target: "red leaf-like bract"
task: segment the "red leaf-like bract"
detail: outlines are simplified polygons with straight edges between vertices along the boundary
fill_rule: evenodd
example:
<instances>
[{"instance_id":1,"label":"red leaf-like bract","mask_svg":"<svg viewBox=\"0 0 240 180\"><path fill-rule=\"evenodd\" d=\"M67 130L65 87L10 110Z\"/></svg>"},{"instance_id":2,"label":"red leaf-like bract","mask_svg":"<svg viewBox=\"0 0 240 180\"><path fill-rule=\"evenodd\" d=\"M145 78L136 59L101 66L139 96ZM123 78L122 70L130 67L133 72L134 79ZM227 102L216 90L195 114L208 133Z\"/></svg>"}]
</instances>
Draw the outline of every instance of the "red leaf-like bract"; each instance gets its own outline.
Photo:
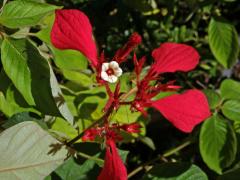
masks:
<instances>
[{"instance_id":1,"label":"red leaf-like bract","mask_svg":"<svg viewBox=\"0 0 240 180\"><path fill-rule=\"evenodd\" d=\"M127 180L127 172L126 168L123 163L117 151L117 149L114 141L112 140L108 140L107 142L108 148L107 146L106 152L104 164L104 166L99 176L98 175L98 180Z\"/></svg>"},{"instance_id":2,"label":"red leaf-like bract","mask_svg":"<svg viewBox=\"0 0 240 180\"><path fill-rule=\"evenodd\" d=\"M194 127L198 124L203 121L211 115L209 108L208 102L205 96L201 91L197 90L188 90L182 94L178 94L169 96L165 98L157 100L152 103L152 107L153 107L160 111L165 117L167 119L177 128L183 131L184 132L191 132Z\"/></svg>"},{"instance_id":3,"label":"red leaf-like bract","mask_svg":"<svg viewBox=\"0 0 240 180\"><path fill-rule=\"evenodd\" d=\"M164 43L158 48L153 50L152 55L155 61L153 65L151 67L150 71L154 72L158 74L160 73L171 72L182 71L186 72L191 70L195 68L199 61L199 55L197 51L193 48L190 46L183 44L174 43L166 42L168 43Z\"/></svg>"},{"instance_id":4,"label":"red leaf-like bract","mask_svg":"<svg viewBox=\"0 0 240 180\"><path fill-rule=\"evenodd\" d=\"M97 68L98 64L97 55L97 50L95 42L93 38L92 29L92 27L87 16L82 12L78 10L56 10L55 15L55 20L52 28L51 35L51 41L53 45L57 48L62 49L72 49L77 50L81 52L90 60L91 64L94 68Z\"/></svg>"}]
</instances>

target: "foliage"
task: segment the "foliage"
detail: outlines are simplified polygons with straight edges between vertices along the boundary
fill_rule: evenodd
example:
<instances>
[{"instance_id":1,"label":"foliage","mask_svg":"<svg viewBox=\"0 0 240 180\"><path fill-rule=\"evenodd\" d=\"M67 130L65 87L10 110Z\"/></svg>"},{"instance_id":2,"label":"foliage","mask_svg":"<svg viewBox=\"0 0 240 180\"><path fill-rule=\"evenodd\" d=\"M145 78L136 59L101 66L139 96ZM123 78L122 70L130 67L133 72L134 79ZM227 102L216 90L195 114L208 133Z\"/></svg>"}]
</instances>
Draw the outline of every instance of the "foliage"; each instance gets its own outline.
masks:
<instances>
[{"instance_id":1,"label":"foliage","mask_svg":"<svg viewBox=\"0 0 240 180\"><path fill-rule=\"evenodd\" d=\"M201 57L201 61L195 70L188 73L164 74L162 78L166 81L174 80L184 89L202 89L207 97L212 114L203 124L198 126L189 134L179 132L159 113L150 108L148 110L149 118L145 118L138 112L130 112L128 106L121 107L112 117L115 123L121 124L130 123L141 123L141 133L130 134L123 131L121 135L125 140L119 144L118 152L127 165L129 179L237 179L240 175L239 167L240 117L240 87L239 36L240 22L236 15L240 13L238 0L189 0L185 1L149 0L90 0L15 0L9 1L3 0L1 4L0 21L0 45L1 49L0 74L0 118L1 126L0 143L0 179L44 179L96 179L104 162L104 149L100 138L94 142L84 142L79 138L71 144L72 140L94 125L104 114L102 110L107 102L108 96L104 87L97 85L96 76L89 66L87 59L81 52L74 50L59 50L52 45L50 38L51 29L55 18L54 11L58 9L79 9L87 14L93 26L95 39L97 39L99 52L104 51L107 57L113 57L115 52L121 47L133 32L138 32L143 38L143 42L135 52L138 56L147 55L146 65L152 64L150 52L164 42L172 42L183 43L196 47ZM120 77L121 85L121 92L128 93L135 85L132 60L122 63L122 68L125 73ZM176 92L162 92L156 98L162 98ZM141 77L149 70L148 66L143 69ZM114 91L114 86L110 84L110 89ZM130 96L129 100L135 97Z\"/></svg>"}]
</instances>

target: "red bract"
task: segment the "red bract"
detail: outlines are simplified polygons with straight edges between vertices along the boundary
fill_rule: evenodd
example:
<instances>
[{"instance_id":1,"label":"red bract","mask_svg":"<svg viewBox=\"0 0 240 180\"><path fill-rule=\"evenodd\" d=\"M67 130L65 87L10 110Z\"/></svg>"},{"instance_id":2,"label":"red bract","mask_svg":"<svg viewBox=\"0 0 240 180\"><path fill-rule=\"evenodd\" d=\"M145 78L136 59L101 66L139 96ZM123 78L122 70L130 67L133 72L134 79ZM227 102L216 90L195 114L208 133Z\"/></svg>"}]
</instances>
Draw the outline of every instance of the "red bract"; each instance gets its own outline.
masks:
<instances>
[{"instance_id":1,"label":"red bract","mask_svg":"<svg viewBox=\"0 0 240 180\"><path fill-rule=\"evenodd\" d=\"M191 132L194 127L201 122L210 116L210 112L207 100L205 96L201 91L195 90L191 90L187 91L181 95L174 95L155 101L152 100L152 98L162 91L175 91L182 87L174 85L174 81L171 81L165 84L158 83L154 86L150 85L150 81L155 80L159 80L159 75L166 72L185 71L189 71L195 68L199 61L199 56L196 50L189 46L183 44L171 43L163 43L161 46L153 51L152 54L154 61L147 74L142 80L139 80L139 71L142 67L142 59L138 62L135 56L134 57L135 66L136 64L135 70L137 77L137 85L138 89L137 94L131 108L141 112L146 116L147 112L143 109L146 107L153 107L160 111L174 126L181 130L185 132Z\"/></svg>"},{"instance_id":2,"label":"red bract","mask_svg":"<svg viewBox=\"0 0 240 180\"><path fill-rule=\"evenodd\" d=\"M96 45L94 41L92 31L92 27L87 16L82 12L78 10L56 10L55 15L55 20L52 28L51 35L51 39L52 43L56 48L63 49L72 49L77 50L81 52L90 60L91 64L94 68L97 68L99 64L98 65L97 54L97 50Z\"/></svg>"},{"instance_id":3,"label":"red bract","mask_svg":"<svg viewBox=\"0 0 240 180\"><path fill-rule=\"evenodd\" d=\"M136 123L124 124L120 125L116 123L112 124L104 124L103 126L99 127L94 127L87 130L86 129L82 138L83 141L94 141L96 137L104 138L107 139L111 139L117 142L123 140L123 138L120 134L120 130L123 130L127 132L128 133L138 133L140 132L140 128L142 128L142 127L139 123L135 122Z\"/></svg>"},{"instance_id":4,"label":"red bract","mask_svg":"<svg viewBox=\"0 0 240 180\"><path fill-rule=\"evenodd\" d=\"M140 133L140 128L142 128L142 126L138 123L135 122L135 123L121 125L120 128L125 131L129 133Z\"/></svg>"},{"instance_id":5,"label":"red bract","mask_svg":"<svg viewBox=\"0 0 240 180\"><path fill-rule=\"evenodd\" d=\"M56 10L56 15L54 23L52 28L51 35L51 41L53 45L57 48L62 49L72 49L77 50L84 54L88 59L90 63L93 68L97 73L97 81L102 84L104 80L112 83L116 82L117 78L122 74L122 69L115 69L110 66L110 69L106 69L102 72L103 65L108 68L108 63L105 63L105 58L103 52L99 58L98 55L96 45L93 36L92 27L88 18L84 13L78 10ZM130 52L139 44L141 43L141 37L138 33L133 33L129 40L123 47L118 50L110 63L110 65L112 61L112 67L115 63L115 68L121 63L125 61ZM111 76L109 81L107 75ZM107 72L111 72L110 74ZM113 77L113 75L117 77Z\"/></svg>"},{"instance_id":6,"label":"red bract","mask_svg":"<svg viewBox=\"0 0 240 180\"><path fill-rule=\"evenodd\" d=\"M96 128L92 128L84 132L84 134L82 138L83 141L94 141L96 137L97 136L102 132L98 129Z\"/></svg>"},{"instance_id":7,"label":"red bract","mask_svg":"<svg viewBox=\"0 0 240 180\"><path fill-rule=\"evenodd\" d=\"M108 139L106 145L107 143L106 153L105 155L104 166L99 176L98 175L98 180L127 180L127 172L126 168L123 163L120 156L119 155L114 141L110 139Z\"/></svg>"},{"instance_id":8,"label":"red bract","mask_svg":"<svg viewBox=\"0 0 240 180\"><path fill-rule=\"evenodd\" d=\"M181 94L177 94L157 100L152 102L151 106L155 108L161 112L174 126L181 130L185 132L191 132L194 127L205 119L210 116L210 110L209 112L208 102L205 96L201 91L197 90L189 90Z\"/></svg>"},{"instance_id":9,"label":"red bract","mask_svg":"<svg viewBox=\"0 0 240 180\"><path fill-rule=\"evenodd\" d=\"M150 74L154 73L158 74L166 72L171 72L182 71L186 72L191 70L195 68L199 61L199 55L197 51L193 48L190 46L183 44L173 43L167 42L169 43L164 43L158 48L153 50L152 54L153 60L154 58L154 63L151 67L150 71L149 72Z\"/></svg>"}]
</instances>

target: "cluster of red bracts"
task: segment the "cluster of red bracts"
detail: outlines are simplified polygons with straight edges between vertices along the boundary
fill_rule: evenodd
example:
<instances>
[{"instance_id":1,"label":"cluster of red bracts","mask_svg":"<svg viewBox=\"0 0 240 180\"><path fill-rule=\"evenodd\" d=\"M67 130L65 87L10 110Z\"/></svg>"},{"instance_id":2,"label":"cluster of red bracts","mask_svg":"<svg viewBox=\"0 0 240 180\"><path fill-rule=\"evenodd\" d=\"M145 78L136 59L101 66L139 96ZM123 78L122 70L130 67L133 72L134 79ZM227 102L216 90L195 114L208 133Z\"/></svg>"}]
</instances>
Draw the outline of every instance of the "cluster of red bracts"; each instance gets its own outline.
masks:
<instances>
[{"instance_id":1,"label":"cluster of red bracts","mask_svg":"<svg viewBox=\"0 0 240 180\"><path fill-rule=\"evenodd\" d=\"M99 176L98 175L98 180L126 180L127 178L127 172L126 168L119 155L116 147L115 142L120 141L124 138L120 135L120 130L122 130L128 133L139 133L140 131L141 125L137 123L131 123L129 124L122 124L124 125L114 124L110 125L106 124L102 127L96 127L86 130L82 139L84 141L94 141L96 137L105 138L106 140L106 153L105 157L104 166Z\"/></svg>"},{"instance_id":2,"label":"cluster of red bracts","mask_svg":"<svg viewBox=\"0 0 240 180\"><path fill-rule=\"evenodd\" d=\"M195 89L186 91L181 94L176 94L157 100L151 100L162 91L176 91L182 87L175 85L173 80L165 84L159 83L159 78L163 73L181 71L186 72L195 68L199 62L199 54L195 49L187 45L167 42L162 44L159 48L154 49L152 53L152 57L154 61L144 78L139 78L146 58L142 57L139 61L134 53L133 61L135 66L136 82L137 90L135 98L132 102L128 102L131 106L131 111L140 111L143 115L147 115L145 108L152 107L156 109L177 128L184 132L191 132L195 126L203 121L210 116L210 112L207 100L204 94L200 91ZM98 57L96 42L93 40L92 27L87 16L82 12L78 10L57 10L55 20L51 33L51 40L53 45L60 49L72 49L77 50L84 54L88 59L93 69L96 73L97 82L104 86L105 84L109 99L104 109L106 111L112 106L116 111L121 104L120 100L121 94L119 80L113 93L106 82L106 76L116 75L115 79L110 79L108 82L117 82L117 78L122 74L122 70L118 68L120 64L125 61L130 53L136 46L140 44L142 40L140 34L133 33L128 42L122 48L118 50L110 63L107 63L103 53ZM98 127L87 130L82 140L94 140L97 136L106 138L106 153L104 167L98 179L103 180L123 180L127 179L127 171L117 152L115 141L122 140L118 132L121 130L131 133L138 133L140 126L136 124L129 124L121 125L105 123L102 127ZM152 85L153 80L156 84ZM103 72L103 67L105 71Z\"/></svg>"},{"instance_id":3,"label":"cluster of red bracts","mask_svg":"<svg viewBox=\"0 0 240 180\"><path fill-rule=\"evenodd\" d=\"M115 141L119 141L123 140L123 139L120 134L120 130L122 130L128 133L139 133L140 131L141 125L138 123L133 123L120 125L115 123L111 125L107 124L105 126L101 127L97 127L91 128L86 131L85 132L83 137L82 138L83 141L94 141L96 137L111 139Z\"/></svg>"}]
</instances>

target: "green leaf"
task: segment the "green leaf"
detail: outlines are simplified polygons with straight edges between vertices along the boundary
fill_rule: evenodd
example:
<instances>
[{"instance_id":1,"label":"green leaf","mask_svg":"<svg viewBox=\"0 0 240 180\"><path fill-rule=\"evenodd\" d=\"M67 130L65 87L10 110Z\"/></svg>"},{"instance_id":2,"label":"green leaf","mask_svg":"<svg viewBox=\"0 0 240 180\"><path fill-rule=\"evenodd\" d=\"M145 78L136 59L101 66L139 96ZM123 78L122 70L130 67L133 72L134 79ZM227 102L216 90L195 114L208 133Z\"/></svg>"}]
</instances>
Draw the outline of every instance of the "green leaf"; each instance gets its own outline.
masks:
<instances>
[{"instance_id":1,"label":"green leaf","mask_svg":"<svg viewBox=\"0 0 240 180\"><path fill-rule=\"evenodd\" d=\"M35 104L34 99L31 92L32 89L31 84L31 73L27 63L28 55L24 52L26 49L26 41L22 40L15 40L15 41L7 39L4 39L1 50L1 58L4 70L15 86L20 92L28 103L28 104L33 105Z\"/></svg>"},{"instance_id":2,"label":"green leaf","mask_svg":"<svg viewBox=\"0 0 240 180\"><path fill-rule=\"evenodd\" d=\"M54 61L56 64L60 69L71 70L80 70L87 69L88 63L88 62L85 56L80 53L79 51L71 50L59 50L55 48L52 48L53 52L55 58Z\"/></svg>"},{"instance_id":3,"label":"green leaf","mask_svg":"<svg viewBox=\"0 0 240 180\"><path fill-rule=\"evenodd\" d=\"M240 121L240 100L227 100L229 101L225 102L221 109L224 115L229 119L235 121Z\"/></svg>"},{"instance_id":4,"label":"green leaf","mask_svg":"<svg viewBox=\"0 0 240 180\"><path fill-rule=\"evenodd\" d=\"M73 158L70 158L61 166L55 171L58 176L65 180L81 180L92 179L96 179L98 171L97 173L96 169L94 172L94 168L96 164L94 160L87 160L83 163L82 164L78 164Z\"/></svg>"},{"instance_id":5,"label":"green leaf","mask_svg":"<svg viewBox=\"0 0 240 180\"><path fill-rule=\"evenodd\" d=\"M129 154L129 151L125 150L118 149L118 152L123 162L126 162L128 154Z\"/></svg>"},{"instance_id":6,"label":"green leaf","mask_svg":"<svg viewBox=\"0 0 240 180\"><path fill-rule=\"evenodd\" d=\"M238 39L238 35L236 30L235 27L225 20L224 19L216 18L212 18L210 22L208 31L209 35L209 42L211 50L218 62L222 64L225 68L230 68L236 62L239 51Z\"/></svg>"},{"instance_id":7,"label":"green leaf","mask_svg":"<svg viewBox=\"0 0 240 180\"><path fill-rule=\"evenodd\" d=\"M22 96L13 85L11 81L4 72L3 69L0 74L0 110L6 115L4 116L10 117L16 113L26 111L36 112L36 110L27 105L26 102Z\"/></svg>"},{"instance_id":8,"label":"green leaf","mask_svg":"<svg viewBox=\"0 0 240 180\"><path fill-rule=\"evenodd\" d=\"M28 104L34 106L43 113L48 115L57 116L62 116L66 119L71 123L73 123L73 118L70 112L67 107L65 102L63 98L55 76L48 62L40 55L38 51L32 43L27 40L23 39L20 40L4 39L2 46L1 53L1 58L4 70L15 86L22 95Z\"/></svg>"},{"instance_id":9,"label":"green leaf","mask_svg":"<svg viewBox=\"0 0 240 180\"><path fill-rule=\"evenodd\" d=\"M116 113L112 118L115 122L124 123L132 123L137 121L137 120L141 115L141 113L139 112L132 112L130 111L130 107L131 106L128 105L120 107Z\"/></svg>"},{"instance_id":10,"label":"green leaf","mask_svg":"<svg viewBox=\"0 0 240 180\"><path fill-rule=\"evenodd\" d=\"M20 31L15 32L15 33L10 35L10 37L17 39L25 38L29 35L30 27L25 27L20 29L18 30Z\"/></svg>"},{"instance_id":11,"label":"green leaf","mask_svg":"<svg viewBox=\"0 0 240 180\"><path fill-rule=\"evenodd\" d=\"M144 176L142 180L194 180L206 180L208 179L206 175L200 168L195 165L186 163L163 163L165 164L156 165L146 174Z\"/></svg>"},{"instance_id":12,"label":"green leaf","mask_svg":"<svg viewBox=\"0 0 240 180\"><path fill-rule=\"evenodd\" d=\"M225 173L218 177L218 180L235 180L239 179L240 175L240 168L237 169L233 170L232 170Z\"/></svg>"},{"instance_id":13,"label":"green leaf","mask_svg":"<svg viewBox=\"0 0 240 180\"><path fill-rule=\"evenodd\" d=\"M240 83L231 79L227 79L223 81L220 86L220 90L222 98L227 99L239 99L240 101Z\"/></svg>"},{"instance_id":14,"label":"green leaf","mask_svg":"<svg viewBox=\"0 0 240 180\"><path fill-rule=\"evenodd\" d=\"M78 131L72 127L69 123L60 118L56 118L53 124L52 123L51 131L57 134L59 135L57 136L62 136L65 140L67 139L71 139L77 136L78 135Z\"/></svg>"},{"instance_id":15,"label":"green leaf","mask_svg":"<svg viewBox=\"0 0 240 180\"><path fill-rule=\"evenodd\" d=\"M150 148L153 150L157 150L156 149L155 145L152 139L148 137L143 137L145 136L139 138L141 142L145 144Z\"/></svg>"},{"instance_id":16,"label":"green leaf","mask_svg":"<svg viewBox=\"0 0 240 180\"><path fill-rule=\"evenodd\" d=\"M215 114L217 115L214 115L204 122L201 128L200 137L200 152L202 157L204 161L208 166L209 168L213 170L219 174L221 174L223 169L231 165L234 160L236 156L237 146L237 142L236 135L232 127L224 118L219 115Z\"/></svg>"},{"instance_id":17,"label":"green leaf","mask_svg":"<svg viewBox=\"0 0 240 180\"><path fill-rule=\"evenodd\" d=\"M90 87L93 83L93 79L87 75L83 73L74 71L63 70L63 74L65 78L78 84L84 87Z\"/></svg>"},{"instance_id":18,"label":"green leaf","mask_svg":"<svg viewBox=\"0 0 240 180\"><path fill-rule=\"evenodd\" d=\"M14 107L9 104L8 103L6 100L6 99L3 93L0 91L0 111L4 113L6 116L10 116L15 113L14 111Z\"/></svg>"},{"instance_id":19,"label":"green leaf","mask_svg":"<svg viewBox=\"0 0 240 180\"><path fill-rule=\"evenodd\" d=\"M62 7L60 7L44 3L32 2L34 1L26 0L19 0L15 1L12 1L8 3L4 6L3 11L0 16L0 24L1 24L10 28L16 28L26 26L31 26L35 25L45 16L49 13L55 11L53 10L58 9Z\"/></svg>"},{"instance_id":20,"label":"green leaf","mask_svg":"<svg viewBox=\"0 0 240 180\"><path fill-rule=\"evenodd\" d=\"M35 122L23 122L12 127L4 131L0 136L0 154L1 152L0 161L0 179L38 179L42 179L52 172L60 165L62 164L67 154L67 150L63 148L59 149L55 154L50 153L53 145L58 143L60 143L56 140L45 131L40 128Z\"/></svg>"},{"instance_id":21,"label":"green leaf","mask_svg":"<svg viewBox=\"0 0 240 180\"><path fill-rule=\"evenodd\" d=\"M7 120L7 122L2 125L5 129L9 128L19 123L26 121L33 121L35 122L44 129L48 129L48 128L45 122L40 117L35 114L27 112L21 112L23 113L18 113L14 115Z\"/></svg>"},{"instance_id":22,"label":"green leaf","mask_svg":"<svg viewBox=\"0 0 240 180\"><path fill-rule=\"evenodd\" d=\"M221 101L221 98L219 94L213 90L207 89L203 91L206 96L207 96L208 102L211 109L215 109L216 107L220 105Z\"/></svg>"}]
</instances>

